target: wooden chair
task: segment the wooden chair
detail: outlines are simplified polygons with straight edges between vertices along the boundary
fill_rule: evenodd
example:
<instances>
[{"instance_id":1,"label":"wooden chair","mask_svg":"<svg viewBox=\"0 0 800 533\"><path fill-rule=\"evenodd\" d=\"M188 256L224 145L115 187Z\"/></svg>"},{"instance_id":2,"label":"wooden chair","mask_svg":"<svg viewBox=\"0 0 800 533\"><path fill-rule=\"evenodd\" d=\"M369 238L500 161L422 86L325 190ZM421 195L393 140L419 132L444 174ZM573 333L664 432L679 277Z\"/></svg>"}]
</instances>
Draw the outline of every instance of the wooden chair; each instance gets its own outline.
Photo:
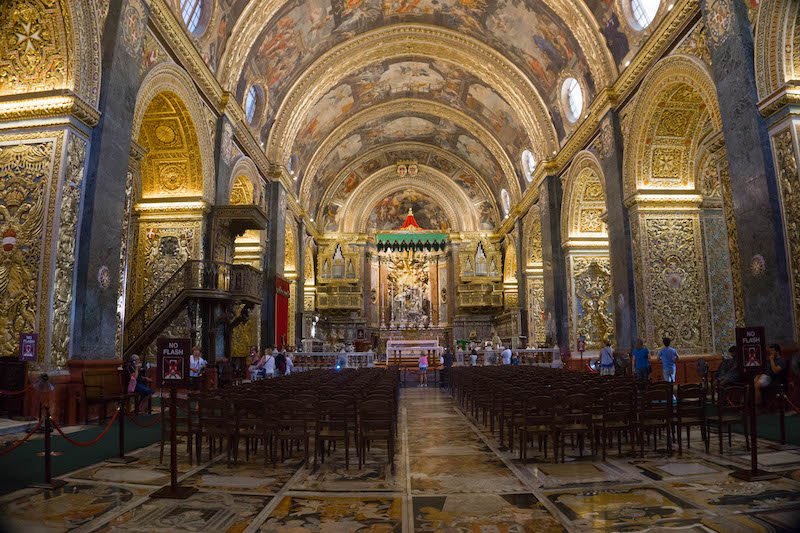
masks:
<instances>
[{"instance_id":1,"label":"wooden chair","mask_svg":"<svg viewBox=\"0 0 800 533\"><path fill-rule=\"evenodd\" d=\"M245 439L245 453L246 461L249 461L250 451L257 453L259 440L264 443L264 465L266 466L269 458L273 455L273 449L272 434L275 427L271 424L266 403L262 400L246 398L237 398L232 400L235 416L232 450L234 463L238 463L239 444L241 439Z\"/></svg>"},{"instance_id":2,"label":"wooden chair","mask_svg":"<svg viewBox=\"0 0 800 533\"><path fill-rule=\"evenodd\" d=\"M719 388L717 392L717 397L716 412L706 417L707 430L713 425L716 426L719 440L719 450L720 456L723 452L723 427L727 425L728 435L728 445L732 447L731 428L732 424L741 424L744 432L746 447L749 451L750 446L747 419L747 390L745 385L739 384L734 384Z\"/></svg>"},{"instance_id":3,"label":"wooden chair","mask_svg":"<svg viewBox=\"0 0 800 533\"><path fill-rule=\"evenodd\" d=\"M213 458L216 449L215 445L218 438L220 443L220 452L222 448L222 442L227 440L227 460L230 465L232 450L232 438L235 431L234 422L235 422L231 406L228 400L210 397L203 397L198 400L199 408L199 424L196 434L196 453L198 465L201 461L202 441L203 437L207 437L209 446L209 461Z\"/></svg>"},{"instance_id":4,"label":"wooden chair","mask_svg":"<svg viewBox=\"0 0 800 533\"><path fill-rule=\"evenodd\" d=\"M519 434L520 459L523 463L527 463L527 447L533 436L538 436L540 450L543 442L545 460L547 456L547 438L553 438L554 463L557 459L557 431L554 404L549 396L539 396L526 397L517 429Z\"/></svg>"},{"instance_id":5,"label":"wooden chair","mask_svg":"<svg viewBox=\"0 0 800 533\"><path fill-rule=\"evenodd\" d=\"M191 411L189 400L181 398L176 398L176 436L182 436L186 438L187 452L189 458L190 464L193 464L192 449L192 441L194 437L196 428L193 425L193 418ZM166 401L161 412L161 424L160 455L159 462L163 463L164 450L165 442L170 442L171 420L170 406Z\"/></svg>"},{"instance_id":6,"label":"wooden chair","mask_svg":"<svg viewBox=\"0 0 800 533\"><path fill-rule=\"evenodd\" d=\"M280 445L282 463L288 454L290 457L294 443L299 447L303 443L305 465L309 465L309 447L311 438L314 433L316 422L316 413L302 402L297 400L284 400L276 404L275 421L275 435L276 445ZM273 465L275 460L273 456Z\"/></svg>"},{"instance_id":7,"label":"wooden chair","mask_svg":"<svg viewBox=\"0 0 800 533\"><path fill-rule=\"evenodd\" d=\"M349 451L352 423L351 411L347 403L335 400L325 400L318 403L316 407L315 448L314 465L316 469L317 455L319 454L322 464L325 460L325 444L328 443L328 455L330 455L330 445L340 441L344 444L345 458L345 468L349 470Z\"/></svg>"},{"instance_id":8,"label":"wooden chair","mask_svg":"<svg viewBox=\"0 0 800 533\"><path fill-rule=\"evenodd\" d=\"M379 400L369 400L362 402L359 406L359 469L366 463L366 452L370 443L374 441L385 441L387 445L388 460L392 473L395 473L394 455L395 451L394 444L395 435L393 417L393 407L390 402Z\"/></svg>"},{"instance_id":9,"label":"wooden chair","mask_svg":"<svg viewBox=\"0 0 800 533\"><path fill-rule=\"evenodd\" d=\"M644 434L653 435L654 450L657 450L658 435L662 429L666 432L667 450L671 455L672 447L672 403L673 399L672 392L672 383L651 385L644 393L641 399L639 418L639 437L641 453L644 457Z\"/></svg>"},{"instance_id":10,"label":"wooden chair","mask_svg":"<svg viewBox=\"0 0 800 533\"><path fill-rule=\"evenodd\" d=\"M682 455L682 445L681 428L686 427L687 444L690 449L690 431L692 426L699 426L706 453L709 449L709 442L706 424L706 413L705 404L706 392L704 387L698 384L683 384L678 386L677 395L677 403L675 407L675 412L676 432L678 443L678 453Z\"/></svg>"},{"instance_id":11,"label":"wooden chair","mask_svg":"<svg viewBox=\"0 0 800 533\"><path fill-rule=\"evenodd\" d=\"M558 435L562 464L565 457L565 449L564 440L566 435L576 436L578 440L579 453L582 457L585 438L588 437L593 455L597 454L590 398L585 394L573 394L566 397L564 401L557 410L556 428Z\"/></svg>"},{"instance_id":12,"label":"wooden chair","mask_svg":"<svg viewBox=\"0 0 800 533\"><path fill-rule=\"evenodd\" d=\"M605 398L604 409L601 418L602 448L603 460L606 460L606 445L616 432L618 448L618 454L622 455L622 434L627 433L631 446L631 453L635 453L636 435L637 429L635 403L635 394L630 390L608 392Z\"/></svg>"}]
</instances>

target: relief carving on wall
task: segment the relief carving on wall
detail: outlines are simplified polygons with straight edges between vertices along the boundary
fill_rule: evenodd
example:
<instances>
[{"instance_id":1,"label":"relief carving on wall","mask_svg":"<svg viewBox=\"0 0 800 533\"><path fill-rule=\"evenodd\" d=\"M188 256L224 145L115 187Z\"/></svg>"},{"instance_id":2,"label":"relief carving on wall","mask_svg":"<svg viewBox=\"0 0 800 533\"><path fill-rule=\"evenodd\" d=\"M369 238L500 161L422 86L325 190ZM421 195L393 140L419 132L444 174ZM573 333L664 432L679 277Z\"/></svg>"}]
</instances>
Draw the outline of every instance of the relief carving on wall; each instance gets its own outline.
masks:
<instances>
[{"instance_id":1,"label":"relief carving on wall","mask_svg":"<svg viewBox=\"0 0 800 533\"><path fill-rule=\"evenodd\" d=\"M546 332L544 322L544 289L543 278L540 276L528 276L527 280L528 290L527 300L528 304L528 334L529 338L528 342L529 346L536 345L543 345L546 339Z\"/></svg>"},{"instance_id":2,"label":"relief carving on wall","mask_svg":"<svg viewBox=\"0 0 800 533\"><path fill-rule=\"evenodd\" d=\"M614 325L613 312L611 300L612 296L611 265L608 257L591 256L591 257L572 257L572 274L569 279L571 296L570 307L570 328L572 340L579 335L585 335L588 349L601 349L604 340L613 336L614 332Z\"/></svg>"},{"instance_id":3,"label":"relief carving on wall","mask_svg":"<svg viewBox=\"0 0 800 533\"><path fill-rule=\"evenodd\" d=\"M84 163L86 155L86 144L84 140L72 134L68 143L66 171L62 191L60 211L59 234L57 246L53 291L53 302L51 344L51 362L58 367L65 367L69 355L69 346L71 331L71 315L74 261L80 202L84 173Z\"/></svg>"},{"instance_id":4,"label":"relief carving on wall","mask_svg":"<svg viewBox=\"0 0 800 533\"><path fill-rule=\"evenodd\" d=\"M644 338L652 345L657 345L663 336L671 337L675 346L688 351L704 351L708 345L708 316L706 294L704 257L702 252L699 215L665 214L656 213L641 215L641 256L636 258L641 262L641 274L640 283L644 299L640 300L645 321Z\"/></svg>"},{"instance_id":5,"label":"relief carving on wall","mask_svg":"<svg viewBox=\"0 0 800 533\"><path fill-rule=\"evenodd\" d=\"M59 0L5 0L0 3L0 20L5 22L0 37L0 94L14 94L62 88L67 85L68 59L64 51L67 38L66 30Z\"/></svg>"},{"instance_id":6,"label":"relief carving on wall","mask_svg":"<svg viewBox=\"0 0 800 533\"><path fill-rule=\"evenodd\" d=\"M773 137L783 204L784 221L787 235L793 286L795 325L796 330L800 337L800 175L798 175L798 164L793 142L791 130L786 129Z\"/></svg>"},{"instance_id":7,"label":"relief carving on wall","mask_svg":"<svg viewBox=\"0 0 800 533\"><path fill-rule=\"evenodd\" d=\"M0 147L0 230L4 244L0 253L0 355L10 355L18 353L19 333L36 331L36 316L38 275L43 254L42 237L45 221L46 188L51 172L51 161L54 145L52 141Z\"/></svg>"}]
</instances>

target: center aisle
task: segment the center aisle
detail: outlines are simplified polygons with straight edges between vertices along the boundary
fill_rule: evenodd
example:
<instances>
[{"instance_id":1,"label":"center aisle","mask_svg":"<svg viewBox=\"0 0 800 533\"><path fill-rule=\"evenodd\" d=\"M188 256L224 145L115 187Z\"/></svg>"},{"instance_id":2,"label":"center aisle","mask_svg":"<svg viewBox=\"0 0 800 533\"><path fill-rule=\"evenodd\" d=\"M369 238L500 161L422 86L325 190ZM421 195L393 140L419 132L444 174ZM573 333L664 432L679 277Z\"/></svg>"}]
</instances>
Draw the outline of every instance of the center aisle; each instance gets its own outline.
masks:
<instances>
[{"instance_id":1,"label":"center aisle","mask_svg":"<svg viewBox=\"0 0 800 533\"><path fill-rule=\"evenodd\" d=\"M563 527L504 462L483 440L445 391L433 388L410 388L403 390L401 397L401 424L407 487L409 497L408 514L405 521L409 530L432 531L450 528L473 531L487 530L492 531L522 530L531 531L563 531Z\"/></svg>"}]
</instances>

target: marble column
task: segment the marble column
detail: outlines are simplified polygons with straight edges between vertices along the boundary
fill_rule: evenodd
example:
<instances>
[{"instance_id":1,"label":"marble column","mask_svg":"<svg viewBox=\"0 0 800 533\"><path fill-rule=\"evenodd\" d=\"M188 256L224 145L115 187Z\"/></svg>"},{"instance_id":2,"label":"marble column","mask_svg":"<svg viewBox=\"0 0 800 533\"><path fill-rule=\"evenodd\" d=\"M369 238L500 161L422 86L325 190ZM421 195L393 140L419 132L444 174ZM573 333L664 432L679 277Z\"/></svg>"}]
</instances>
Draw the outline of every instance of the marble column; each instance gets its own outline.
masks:
<instances>
[{"instance_id":1,"label":"marble column","mask_svg":"<svg viewBox=\"0 0 800 533\"><path fill-rule=\"evenodd\" d=\"M294 320L295 328L295 338L288 341L289 343L298 347L302 346L301 342L303 337L303 313L305 304L304 299L305 286L306 236L305 225L302 220L297 222L295 230L297 251L296 249L296 270L297 274L295 284L295 316L288 319Z\"/></svg>"},{"instance_id":2,"label":"marble column","mask_svg":"<svg viewBox=\"0 0 800 533\"><path fill-rule=\"evenodd\" d=\"M71 357L79 359L115 357L115 344L117 325L117 296L123 273L119 271L120 253L124 227L126 200L126 179L130 155L133 115L141 79L139 68L147 18L147 6L140 0L111 0L103 34L102 81L100 91L100 119L92 134L87 167L86 186L76 261L73 343ZM98 284L101 271L110 273L108 283ZM123 24L138 24L138 32L123 30ZM140 36L135 42L130 39L131 34Z\"/></svg>"},{"instance_id":3,"label":"marble column","mask_svg":"<svg viewBox=\"0 0 800 533\"><path fill-rule=\"evenodd\" d=\"M266 187L268 222L266 246L263 259L263 299L261 317L261 342L266 346L274 345L276 328L275 315L276 276L284 276L285 242L286 192L280 181L268 181Z\"/></svg>"},{"instance_id":4,"label":"marble column","mask_svg":"<svg viewBox=\"0 0 800 533\"><path fill-rule=\"evenodd\" d=\"M539 203L541 222L544 290L545 322L545 327L554 322L555 326L555 339L550 339L563 349L568 349L569 345L568 332L568 310L566 278L566 271L562 247L560 223L561 219L562 186L559 177L554 175L550 175L545 177L540 187Z\"/></svg>"},{"instance_id":5,"label":"marble column","mask_svg":"<svg viewBox=\"0 0 800 533\"><path fill-rule=\"evenodd\" d=\"M615 331L615 345L618 349L623 350L634 347L638 334L637 325L632 245L628 210L624 203L623 176L623 141L618 114L614 111L609 111L601 124L601 141L598 155L604 176L606 203L609 255L611 262Z\"/></svg>"},{"instance_id":6,"label":"marble column","mask_svg":"<svg viewBox=\"0 0 800 533\"><path fill-rule=\"evenodd\" d=\"M792 342L796 341L792 320L792 307L787 254L776 173L771 154L767 126L757 107L758 98L754 71L754 41L745 3L732 0L701 0L701 8L708 35L707 41L712 58L712 68L718 97L729 166L731 188L738 238L744 300L744 318L747 325L764 325L770 342Z\"/></svg>"}]
</instances>

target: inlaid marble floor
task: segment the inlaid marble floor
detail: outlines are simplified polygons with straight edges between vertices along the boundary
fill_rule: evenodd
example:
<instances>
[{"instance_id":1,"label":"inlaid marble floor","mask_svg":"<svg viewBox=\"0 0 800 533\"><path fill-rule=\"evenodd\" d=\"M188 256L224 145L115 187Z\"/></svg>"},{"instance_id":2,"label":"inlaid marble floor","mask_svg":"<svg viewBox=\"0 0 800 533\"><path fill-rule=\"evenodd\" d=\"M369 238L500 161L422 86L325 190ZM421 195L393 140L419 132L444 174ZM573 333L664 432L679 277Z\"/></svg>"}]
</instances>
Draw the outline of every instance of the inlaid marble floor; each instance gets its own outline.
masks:
<instances>
[{"instance_id":1,"label":"inlaid marble floor","mask_svg":"<svg viewBox=\"0 0 800 533\"><path fill-rule=\"evenodd\" d=\"M733 435L733 447L722 456L715 454L716 440L712 440L711 454L702 453L699 435L692 435L693 448L668 457L663 450L646 449L645 457L631 454L627 445L620 456L613 445L605 462L568 449L565 463L552 464L533 448L527 465L498 444L496 437L461 412L447 394L435 388L403 389L395 474L381 463L386 449L376 445L369 451L367 467L358 470L354 451L347 470L341 448L314 472L304 466L299 456L266 468L260 455L229 468L222 456L197 466L180 461L180 483L200 490L187 500L154 500L148 496L169 477L158 459L159 444L132 453L140 460L129 465L98 464L64 476L69 484L58 490L25 489L0 498L0 531L23 532L51 531L278 532L323 531L468 531L472 532L555 531L800 531L800 448L761 441L760 467L780 474L775 480L745 484L728 475L732 470L747 466L749 458L742 436Z\"/></svg>"}]
</instances>

